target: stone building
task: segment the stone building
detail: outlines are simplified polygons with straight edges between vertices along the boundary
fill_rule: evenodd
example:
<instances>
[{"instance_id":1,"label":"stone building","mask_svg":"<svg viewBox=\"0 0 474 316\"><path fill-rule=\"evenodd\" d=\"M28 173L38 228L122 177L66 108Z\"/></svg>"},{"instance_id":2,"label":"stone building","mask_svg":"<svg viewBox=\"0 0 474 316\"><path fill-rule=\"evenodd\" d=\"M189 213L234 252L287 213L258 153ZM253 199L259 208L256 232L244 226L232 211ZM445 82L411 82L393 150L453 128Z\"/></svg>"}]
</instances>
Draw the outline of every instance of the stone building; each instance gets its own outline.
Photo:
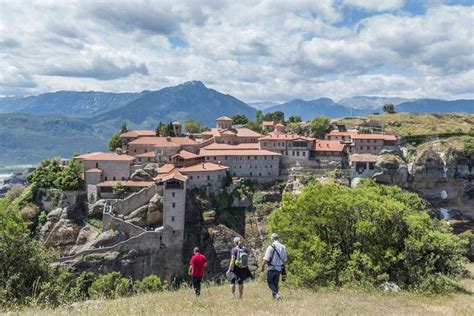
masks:
<instances>
[{"instance_id":1,"label":"stone building","mask_svg":"<svg viewBox=\"0 0 474 316\"><path fill-rule=\"evenodd\" d=\"M221 117L216 120L217 128L212 128L208 131L201 133L202 140L206 140L213 139L215 143L222 143L234 145L244 143L257 143L260 136L261 138L261 134L244 127L232 127L232 119L225 117Z\"/></svg>"},{"instance_id":2,"label":"stone building","mask_svg":"<svg viewBox=\"0 0 474 316\"><path fill-rule=\"evenodd\" d=\"M144 137L151 137L156 136L156 135L155 131L149 130L132 130L121 134L120 137L122 141L122 149L126 151L128 143L137 139L137 138Z\"/></svg>"},{"instance_id":3,"label":"stone building","mask_svg":"<svg viewBox=\"0 0 474 316\"><path fill-rule=\"evenodd\" d=\"M351 154L350 157L350 164L351 172L353 177L368 177L372 176L375 172L375 164L377 161L378 156L371 154Z\"/></svg>"},{"instance_id":4,"label":"stone building","mask_svg":"<svg viewBox=\"0 0 474 316\"><path fill-rule=\"evenodd\" d=\"M133 156L141 155L141 158L151 158L151 154L147 153L153 152L155 155L155 162L165 161L169 162L171 157L179 152L179 150L186 150L191 152L198 153L199 149L199 144L193 139L186 137L159 137L156 136L152 137L141 137L128 143L126 147L127 153ZM143 154L148 154L144 157Z\"/></svg>"},{"instance_id":5,"label":"stone building","mask_svg":"<svg viewBox=\"0 0 474 316\"><path fill-rule=\"evenodd\" d=\"M297 134L288 134L279 132L275 132L266 135L258 139L261 150L266 150L281 154L282 167L287 167L298 162L308 162L310 157L310 152L313 147L314 138L302 136Z\"/></svg>"},{"instance_id":6,"label":"stone building","mask_svg":"<svg viewBox=\"0 0 474 316\"><path fill-rule=\"evenodd\" d=\"M355 135L352 135L353 147L352 153L357 154L370 154L377 155L384 149L391 150L395 150L397 145L397 139L395 135L377 134L359 134Z\"/></svg>"},{"instance_id":7,"label":"stone building","mask_svg":"<svg viewBox=\"0 0 474 316\"><path fill-rule=\"evenodd\" d=\"M221 162L216 163L205 162L182 168L179 169L179 172L184 175L188 177L187 184L187 189L200 188L207 188L210 192L217 193L222 189L222 184L226 177L226 171L230 168L219 163Z\"/></svg>"},{"instance_id":8,"label":"stone building","mask_svg":"<svg viewBox=\"0 0 474 316\"><path fill-rule=\"evenodd\" d=\"M329 164L332 161L336 161L342 163L343 165L347 163L348 153L348 145L343 142L334 140L318 140L320 139L314 141L312 149L310 153L310 159L315 159L317 162Z\"/></svg>"},{"instance_id":9,"label":"stone building","mask_svg":"<svg viewBox=\"0 0 474 316\"><path fill-rule=\"evenodd\" d=\"M112 152L96 152L92 153L86 154L75 157L76 160L81 161L84 167L84 178L86 185L92 184L93 185L106 181L114 181L118 180L123 181L128 180L131 174L132 168L135 161L135 157L123 154Z\"/></svg>"},{"instance_id":10,"label":"stone building","mask_svg":"<svg viewBox=\"0 0 474 316\"><path fill-rule=\"evenodd\" d=\"M279 176L280 158L281 154L267 150L243 149L217 149L215 150L203 148L200 152L200 156L205 157L206 162L220 163L225 166L229 167L230 174L235 177L258 178L275 178Z\"/></svg>"}]
</instances>

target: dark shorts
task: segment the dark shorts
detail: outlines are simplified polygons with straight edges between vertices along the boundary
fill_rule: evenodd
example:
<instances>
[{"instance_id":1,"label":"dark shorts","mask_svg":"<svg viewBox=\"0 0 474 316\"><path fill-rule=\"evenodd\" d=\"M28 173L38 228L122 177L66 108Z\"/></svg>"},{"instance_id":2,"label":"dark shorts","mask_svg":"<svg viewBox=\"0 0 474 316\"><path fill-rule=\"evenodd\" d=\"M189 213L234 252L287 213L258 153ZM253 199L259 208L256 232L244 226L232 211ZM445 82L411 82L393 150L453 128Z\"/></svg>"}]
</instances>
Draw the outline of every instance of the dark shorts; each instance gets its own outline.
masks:
<instances>
[{"instance_id":1,"label":"dark shorts","mask_svg":"<svg viewBox=\"0 0 474 316\"><path fill-rule=\"evenodd\" d=\"M237 279L234 279L230 281L234 285L236 281L239 284L243 284L244 281L251 276L251 274L249 268L240 268L236 266L234 266L233 271L234 273L237 277Z\"/></svg>"}]
</instances>

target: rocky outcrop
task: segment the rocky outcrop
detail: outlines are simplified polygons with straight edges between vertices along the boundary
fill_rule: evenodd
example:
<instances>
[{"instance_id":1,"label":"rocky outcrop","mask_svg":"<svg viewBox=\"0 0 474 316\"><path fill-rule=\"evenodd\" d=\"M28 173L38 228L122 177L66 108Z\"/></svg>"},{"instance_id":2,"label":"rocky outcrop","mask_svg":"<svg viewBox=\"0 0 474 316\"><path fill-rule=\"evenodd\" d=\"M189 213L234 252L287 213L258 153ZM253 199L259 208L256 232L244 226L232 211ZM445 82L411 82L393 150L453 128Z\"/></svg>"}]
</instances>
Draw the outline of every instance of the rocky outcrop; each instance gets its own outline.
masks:
<instances>
[{"instance_id":1,"label":"rocky outcrop","mask_svg":"<svg viewBox=\"0 0 474 316\"><path fill-rule=\"evenodd\" d=\"M408 187L410 177L407 164L398 156L388 153L384 153L386 154L380 155L375 165L376 171L373 177L376 181L383 184L396 185L404 188Z\"/></svg>"},{"instance_id":2,"label":"rocky outcrop","mask_svg":"<svg viewBox=\"0 0 474 316\"><path fill-rule=\"evenodd\" d=\"M413 178L411 185L412 188L419 190L429 189L433 189L441 183L446 180L445 164L440 154L432 150L426 150L418 155L415 159L411 167L411 174Z\"/></svg>"},{"instance_id":3,"label":"rocky outcrop","mask_svg":"<svg viewBox=\"0 0 474 316\"><path fill-rule=\"evenodd\" d=\"M111 246L116 244L127 239L127 236L122 232L117 231L113 230L107 230L109 231L102 232L91 245L92 248L98 248Z\"/></svg>"},{"instance_id":4,"label":"rocky outcrop","mask_svg":"<svg viewBox=\"0 0 474 316\"><path fill-rule=\"evenodd\" d=\"M139 169L132 173L131 177L129 178L133 181L152 181L153 179L152 175L143 169Z\"/></svg>"}]
</instances>

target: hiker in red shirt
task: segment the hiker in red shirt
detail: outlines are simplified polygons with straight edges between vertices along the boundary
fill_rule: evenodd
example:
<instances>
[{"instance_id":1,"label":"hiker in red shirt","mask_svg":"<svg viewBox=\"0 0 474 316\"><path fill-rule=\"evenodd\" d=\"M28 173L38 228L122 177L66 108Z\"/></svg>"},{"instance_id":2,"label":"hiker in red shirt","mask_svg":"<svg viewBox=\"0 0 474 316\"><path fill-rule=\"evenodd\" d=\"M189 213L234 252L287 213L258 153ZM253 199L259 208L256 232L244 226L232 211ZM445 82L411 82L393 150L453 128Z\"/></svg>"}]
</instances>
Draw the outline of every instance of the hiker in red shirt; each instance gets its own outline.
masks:
<instances>
[{"instance_id":1,"label":"hiker in red shirt","mask_svg":"<svg viewBox=\"0 0 474 316\"><path fill-rule=\"evenodd\" d=\"M195 247L193 251L194 254L190 261L190 265L188 273L192 278L192 282L195 292L196 296L200 296L202 279L204 275L205 269L207 265L207 261L206 257L199 252L199 248Z\"/></svg>"}]
</instances>

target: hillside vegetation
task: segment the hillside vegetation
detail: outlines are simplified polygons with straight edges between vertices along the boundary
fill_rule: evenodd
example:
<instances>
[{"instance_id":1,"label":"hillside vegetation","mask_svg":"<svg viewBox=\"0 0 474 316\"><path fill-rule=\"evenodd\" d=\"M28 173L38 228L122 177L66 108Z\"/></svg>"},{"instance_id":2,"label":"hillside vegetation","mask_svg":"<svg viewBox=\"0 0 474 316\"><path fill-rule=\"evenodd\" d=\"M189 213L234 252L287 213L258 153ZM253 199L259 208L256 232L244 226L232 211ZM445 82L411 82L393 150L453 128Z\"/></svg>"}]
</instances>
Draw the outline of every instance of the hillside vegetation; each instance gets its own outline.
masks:
<instances>
[{"instance_id":1,"label":"hillside vegetation","mask_svg":"<svg viewBox=\"0 0 474 316\"><path fill-rule=\"evenodd\" d=\"M411 135L433 135L452 132L452 133L457 132L468 133L474 126L474 114L418 114L396 113L394 114L389 114L373 115L351 118L338 119L337 122L351 126L355 126L360 124L366 120L374 120L380 122L384 127L386 132L395 134L403 137Z\"/></svg>"},{"instance_id":2,"label":"hillside vegetation","mask_svg":"<svg viewBox=\"0 0 474 316\"><path fill-rule=\"evenodd\" d=\"M153 294L146 294L112 300L96 301L88 301L67 306L56 309L42 309L34 308L25 310L20 314L27 315L154 315L160 314L171 315L224 315L361 315L420 314L470 315L474 309L474 297L470 292L474 292L474 279L470 278L462 280L462 285L466 289L466 293L458 293L448 296L426 296L407 292L393 293L385 293L377 291L365 291L346 288L339 290L325 288L317 290L311 290L290 288L285 286L282 290L282 301L278 302L273 301L269 290L264 282L254 282L246 284L244 296L242 300L231 299L228 285L218 286L204 285L201 298L195 299L193 290L186 287L174 292L164 292ZM469 269L474 273L474 265L470 264Z\"/></svg>"}]
</instances>

